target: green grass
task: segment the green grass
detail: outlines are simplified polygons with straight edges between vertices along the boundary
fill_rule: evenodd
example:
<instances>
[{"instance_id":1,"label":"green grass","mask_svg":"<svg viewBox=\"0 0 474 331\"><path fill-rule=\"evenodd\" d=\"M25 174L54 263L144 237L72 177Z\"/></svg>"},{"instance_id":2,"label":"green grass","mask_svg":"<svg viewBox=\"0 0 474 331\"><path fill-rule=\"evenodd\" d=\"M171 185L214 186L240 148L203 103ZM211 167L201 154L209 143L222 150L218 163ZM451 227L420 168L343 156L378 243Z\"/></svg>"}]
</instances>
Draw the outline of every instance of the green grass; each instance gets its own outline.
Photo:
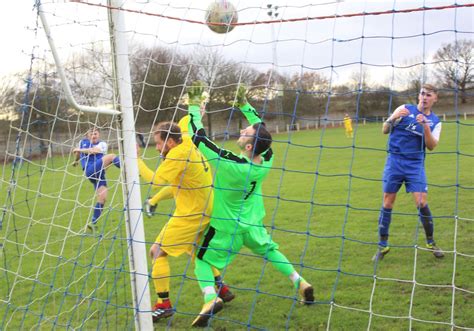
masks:
<instances>
[{"instance_id":1,"label":"green grass","mask_svg":"<svg viewBox=\"0 0 474 331\"><path fill-rule=\"evenodd\" d=\"M308 307L296 303L294 290L287 279L245 249L225 273L225 279L237 296L211 323L214 329L246 329L248 325L258 329L346 329L403 330L411 327L418 330L449 330L451 321L458 327L474 328L474 270L472 236L474 229L474 129L472 122L444 123L440 146L426 158L429 185L429 204L435 218L435 237L439 246L447 251L445 259L437 260L428 252L413 247L424 244L424 235L416 216L416 210L411 196L402 191L398 194L391 230L392 251L375 269L371 259L376 249L378 214L382 199L381 176L385 159L386 138L378 125L359 126L353 143L340 128L275 135L273 147L276 155L274 167L264 186L267 215L265 222L281 250L315 288L318 304ZM118 171L112 168L108 174L110 186L107 208L101 223L103 236L97 237L81 232L90 216L93 194L91 185L83 179L79 169L65 166L67 160L58 158L25 162L14 173L15 187L7 185L13 171L9 165L3 169L1 182L2 204L8 207L4 216L0 239L3 244L0 272L0 329L41 328L127 329L134 326L121 191ZM177 311L173 319L156 324L157 328L187 329L202 305L202 299L189 258L170 258L172 274L171 298ZM145 220L146 241L152 243L172 210L172 203L163 203L157 210L164 215ZM148 195L148 186L142 186L142 196ZM147 157L156 157L156 152L150 148ZM233 148L234 142L229 140L224 147ZM150 166L157 162L148 160Z\"/></svg>"}]
</instances>

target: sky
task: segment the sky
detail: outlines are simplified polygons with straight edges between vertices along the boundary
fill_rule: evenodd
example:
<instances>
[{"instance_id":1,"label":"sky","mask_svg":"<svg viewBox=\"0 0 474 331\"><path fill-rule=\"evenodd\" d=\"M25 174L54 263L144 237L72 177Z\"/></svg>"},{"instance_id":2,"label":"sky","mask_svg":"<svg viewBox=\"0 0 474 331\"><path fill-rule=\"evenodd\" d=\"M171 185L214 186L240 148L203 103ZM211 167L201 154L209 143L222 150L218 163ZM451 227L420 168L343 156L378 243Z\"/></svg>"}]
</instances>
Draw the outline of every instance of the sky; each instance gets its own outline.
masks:
<instances>
[{"instance_id":1,"label":"sky","mask_svg":"<svg viewBox=\"0 0 474 331\"><path fill-rule=\"evenodd\" d=\"M269 68L288 73L297 73L303 70L315 71L330 77L336 81L347 79L354 72L360 72L362 66L370 69L372 80L390 84L406 70L395 68L413 62L429 62L435 51L444 43L449 43L459 39L474 39L473 18L474 8L451 9L400 14L317 20L268 24L253 24L235 27L234 31L224 34L216 34L204 25L159 17L155 14L204 22L206 8L215 0L152 0L125 1L125 8L142 11L152 15L137 14L125 12L126 33L130 45L143 44L161 46L191 54L197 47L211 48L236 61L246 63L264 71ZM433 1L412 0L360 1L298 0L231 0L238 12L239 23L268 21L267 4L279 5L279 18L296 19L327 15L370 12L451 5L456 1L441 0ZM32 54L39 57L51 57L41 24L37 30L37 17L33 6L34 0L8 0L9 4L0 13L4 49L0 54L0 76L29 69ZM82 48L92 48L90 42L95 41L94 47L107 40L107 9L63 0L49 0L43 2L60 57L64 60ZM96 4L106 4L106 0L83 0ZM456 0L457 4L473 3L467 0Z\"/></svg>"}]
</instances>

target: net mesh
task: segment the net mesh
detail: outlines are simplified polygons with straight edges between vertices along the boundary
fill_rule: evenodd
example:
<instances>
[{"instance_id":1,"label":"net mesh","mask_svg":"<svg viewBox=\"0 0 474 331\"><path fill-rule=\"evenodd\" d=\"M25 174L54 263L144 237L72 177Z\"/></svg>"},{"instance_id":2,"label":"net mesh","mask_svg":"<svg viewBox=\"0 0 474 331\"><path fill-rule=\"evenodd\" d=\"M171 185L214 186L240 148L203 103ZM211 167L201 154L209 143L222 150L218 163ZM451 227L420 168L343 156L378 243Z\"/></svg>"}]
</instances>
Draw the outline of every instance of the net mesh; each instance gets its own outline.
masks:
<instances>
[{"instance_id":1,"label":"net mesh","mask_svg":"<svg viewBox=\"0 0 474 331\"><path fill-rule=\"evenodd\" d=\"M474 229L472 169L474 165L472 77L463 81L463 69L472 67L472 5L467 1L320 2L312 3L233 1L239 19L231 33L216 34L205 25L206 10L211 1L123 1L127 27L136 131L144 134L147 145L140 154L152 170L161 163L150 133L159 121L177 121L186 114L185 86L199 78L209 86L210 100L204 120L208 134L225 148L236 150L235 139L246 122L227 102L234 100L239 82L250 85L249 100L262 114L273 137L275 161L264 187L267 230L296 269L315 288L316 306L301 306L292 284L269 265L267 260L244 248L222 276L237 298L210 321L214 328L285 329L362 329L470 329L474 327L473 247L469 236ZM95 234L86 230L96 202L94 190L80 168L71 166L74 160L73 150L91 127L98 127L111 152L119 153L119 117L77 112L68 105L41 24L32 14L28 29L32 42L21 56L30 58L30 67L19 73L5 111L9 120L1 122L4 135L2 157L0 239L1 251L0 276L0 329L38 328L134 328L134 311L130 280L134 274L129 266L121 174L117 168L107 170L108 198ZM424 247L424 232L411 196L400 193L395 207L391 229L392 252L378 265L370 261L377 248L377 220L382 202L381 177L387 151L386 138L380 132L381 123L399 104L416 103L420 84L434 81L440 86L440 99L434 110L444 123L439 146L427 155L426 164L429 188L429 204L434 216L436 240L447 256L439 261ZM115 7L107 1L42 2L73 94L80 104L118 109L107 8ZM171 259L171 295L175 316L158 323L157 328L187 328L203 304L190 257ZM174 202L160 203L152 219L145 218L146 244L150 246L173 211ZM343 118L347 112L352 119L353 133L344 131ZM155 193L148 183L141 183L142 198Z\"/></svg>"}]
</instances>

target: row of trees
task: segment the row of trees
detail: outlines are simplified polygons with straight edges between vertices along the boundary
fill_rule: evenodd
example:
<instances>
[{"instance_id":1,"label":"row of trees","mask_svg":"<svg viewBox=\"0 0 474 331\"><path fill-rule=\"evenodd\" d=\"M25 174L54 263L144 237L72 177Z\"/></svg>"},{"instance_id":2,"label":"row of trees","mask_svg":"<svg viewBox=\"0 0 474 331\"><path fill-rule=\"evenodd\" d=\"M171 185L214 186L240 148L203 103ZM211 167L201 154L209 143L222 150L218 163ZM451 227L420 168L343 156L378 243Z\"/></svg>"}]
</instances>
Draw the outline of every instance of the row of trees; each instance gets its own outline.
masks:
<instances>
[{"instance_id":1,"label":"row of trees","mask_svg":"<svg viewBox=\"0 0 474 331\"><path fill-rule=\"evenodd\" d=\"M252 86L251 97L256 105L266 109L268 114L276 116L286 114L286 122L294 114L305 117L314 118L325 113L328 102L335 111L355 113L357 104L359 117L375 115L379 111L386 113L391 103L405 102L407 95L416 95L420 82L426 79L426 71L420 60L407 65L407 73L403 79L406 84L404 91L396 93L388 87L371 84L369 72L354 73L345 85L331 86L329 79L316 71L288 74L277 73L271 70L262 72L249 65L225 58L219 51L197 48L191 55L164 48L139 45L132 48L130 59L133 99L136 106L136 119L138 123L150 123L171 119L185 92L185 85L196 79L202 80L211 87L208 110L214 121L228 115L218 111L229 107L228 101L234 99L237 82L244 82ZM26 102L34 112L29 123L38 125L41 130L52 123L60 128L78 115L70 110L63 97L54 65L43 64L43 68L38 68L30 75L32 84L25 95L24 83L20 86L4 84L0 89L0 112L18 110ZM75 55L66 63L65 68L73 93L80 103L91 105L105 104L118 99L114 92L110 56L102 49L93 48L88 52L79 56ZM473 40L461 40L454 43L442 45L432 59L432 75L439 86L459 93L462 103L467 102L469 91L474 87ZM20 77L29 76L21 72ZM404 98L397 99L400 94Z\"/></svg>"}]
</instances>

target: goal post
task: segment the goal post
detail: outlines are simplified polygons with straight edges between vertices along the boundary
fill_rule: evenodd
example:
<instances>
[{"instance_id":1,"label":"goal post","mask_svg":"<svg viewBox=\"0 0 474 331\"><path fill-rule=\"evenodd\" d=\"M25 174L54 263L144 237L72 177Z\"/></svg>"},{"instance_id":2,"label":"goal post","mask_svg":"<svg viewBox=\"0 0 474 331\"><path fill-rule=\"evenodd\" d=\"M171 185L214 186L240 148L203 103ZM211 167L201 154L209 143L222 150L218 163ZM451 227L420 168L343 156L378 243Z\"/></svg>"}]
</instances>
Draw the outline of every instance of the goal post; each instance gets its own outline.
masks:
<instances>
[{"instance_id":1,"label":"goal post","mask_svg":"<svg viewBox=\"0 0 474 331\"><path fill-rule=\"evenodd\" d=\"M55 61L65 95L68 102L76 110L80 111L117 116L119 137L118 142L119 148L123 153L121 169L123 181L122 188L123 192L124 210L130 266L130 277L135 313L135 325L137 330L149 330L153 328L150 309L151 306L147 263L143 219L137 160L136 137L133 112L133 106L129 60L128 55L128 45L125 34L125 22L122 11L114 8L120 8L124 1L120 0L111 0L109 10L109 30L111 41L115 77L120 111L96 107L90 107L78 104L75 100L68 83L45 15L42 9L41 1L38 1L38 12Z\"/></svg>"},{"instance_id":2,"label":"goal post","mask_svg":"<svg viewBox=\"0 0 474 331\"><path fill-rule=\"evenodd\" d=\"M112 38L113 52L115 59L115 68L121 113L121 121L119 120L123 137L120 142L123 153L123 162L122 173L123 177L124 207L127 230L127 236L131 274L131 281L135 310L135 323L137 330L149 330L153 329L151 314L151 306L146 252L140 186L140 181L138 173L136 139L133 111L130 70L128 54L128 46L125 34L125 22L122 10L111 9L111 20L110 31ZM112 8L121 8L123 0L112 0Z\"/></svg>"}]
</instances>

